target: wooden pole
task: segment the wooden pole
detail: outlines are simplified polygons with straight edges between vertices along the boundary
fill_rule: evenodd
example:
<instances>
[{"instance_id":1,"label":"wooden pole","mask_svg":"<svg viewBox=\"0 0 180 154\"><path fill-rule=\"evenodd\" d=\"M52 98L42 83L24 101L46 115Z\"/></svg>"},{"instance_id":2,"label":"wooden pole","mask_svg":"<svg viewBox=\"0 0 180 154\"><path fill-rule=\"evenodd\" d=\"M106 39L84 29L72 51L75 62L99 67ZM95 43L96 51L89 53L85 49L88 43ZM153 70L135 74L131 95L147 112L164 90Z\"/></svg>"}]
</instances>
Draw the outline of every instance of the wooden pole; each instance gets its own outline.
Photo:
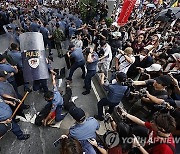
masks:
<instances>
[{"instance_id":1,"label":"wooden pole","mask_svg":"<svg viewBox=\"0 0 180 154\"><path fill-rule=\"evenodd\" d=\"M12 119L15 115L17 111L22 104L29 93L28 91L27 91L18 105L12 115L10 119Z\"/></svg>"}]
</instances>

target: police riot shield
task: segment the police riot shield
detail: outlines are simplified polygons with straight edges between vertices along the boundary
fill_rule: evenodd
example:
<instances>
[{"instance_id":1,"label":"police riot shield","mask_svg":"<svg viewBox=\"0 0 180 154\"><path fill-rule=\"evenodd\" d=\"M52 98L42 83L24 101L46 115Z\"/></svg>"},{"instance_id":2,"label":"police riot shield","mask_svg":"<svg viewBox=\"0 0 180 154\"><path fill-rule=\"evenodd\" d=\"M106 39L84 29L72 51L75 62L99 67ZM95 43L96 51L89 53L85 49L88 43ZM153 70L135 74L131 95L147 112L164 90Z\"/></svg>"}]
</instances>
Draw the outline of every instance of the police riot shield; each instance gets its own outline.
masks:
<instances>
[{"instance_id":1,"label":"police riot shield","mask_svg":"<svg viewBox=\"0 0 180 154\"><path fill-rule=\"evenodd\" d=\"M43 38L42 34L37 32L28 32L21 34L19 38L20 38L20 48L22 52L23 66L23 73L24 81L26 82L30 82L35 80L44 79L48 79L49 77L48 69L45 52Z\"/></svg>"}]
</instances>

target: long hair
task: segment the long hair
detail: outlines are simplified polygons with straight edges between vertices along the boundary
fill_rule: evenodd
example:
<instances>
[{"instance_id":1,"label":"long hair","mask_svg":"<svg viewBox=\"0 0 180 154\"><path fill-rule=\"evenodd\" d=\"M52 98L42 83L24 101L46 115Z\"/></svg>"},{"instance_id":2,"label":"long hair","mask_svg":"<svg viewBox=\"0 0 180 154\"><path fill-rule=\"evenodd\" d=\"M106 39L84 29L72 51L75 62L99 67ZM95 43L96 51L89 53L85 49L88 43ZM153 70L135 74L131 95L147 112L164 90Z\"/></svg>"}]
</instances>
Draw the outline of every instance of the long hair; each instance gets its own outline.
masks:
<instances>
[{"instance_id":1,"label":"long hair","mask_svg":"<svg viewBox=\"0 0 180 154\"><path fill-rule=\"evenodd\" d=\"M69 137L70 138L65 138L61 139L61 143L60 154L83 154L83 151L81 145L79 141L73 138Z\"/></svg>"}]
</instances>

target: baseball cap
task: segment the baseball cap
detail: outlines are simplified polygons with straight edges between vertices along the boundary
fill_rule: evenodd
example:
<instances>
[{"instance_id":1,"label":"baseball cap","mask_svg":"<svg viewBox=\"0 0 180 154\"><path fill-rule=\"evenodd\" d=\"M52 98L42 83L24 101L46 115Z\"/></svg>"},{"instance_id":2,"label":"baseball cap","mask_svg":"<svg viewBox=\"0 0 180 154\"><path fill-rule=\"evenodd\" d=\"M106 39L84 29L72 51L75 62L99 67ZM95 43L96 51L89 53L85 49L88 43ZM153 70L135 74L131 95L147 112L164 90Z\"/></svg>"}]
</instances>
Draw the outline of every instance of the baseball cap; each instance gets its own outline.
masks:
<instances>
[{"instance_id":1,"label":"baseball cap","mask_svg":"<svg viewBox=\"0 0 180 154\"><path fill-rule=\"evenodd\" d=\"M0 54L0 61L1 61L7 57L3 54Z\"/></svg>"},{"instance_id":2,"label":"baseball cap","mask_svg":"<svg viewBox=\"0 0 180 154\"><path fill-rule=\"evenodd\" d=\"M70 109L69 113L75 120L79 122L84 120L85 118L85 113L81 108L75 107L71 109Z\"/></svg>"},{"instance_id":3,"label":"baseball cap","mask_svg":"<svg viewBox=\"0 0 180 154\"><path fill-rule=\"evenodd\" d=\"M116 76L119 81L119 82L123 82L127 79L127 75L123 72L117 72Z\"/></svg>"},{"instance_id":4,"label":"baseball cap","mask_svg":"<svg viewBox=\"0 0 180 154\"><path fill-rule=\"evenodd\" d=\"M0 71L0 77L6 77L8 74L6 71Z\"/></svg>"},{"instance_id":5,"label":"baseball cap","mask_svg":"<svg viewBox=\"0 0 180 154\"><path fill-rule=\"evenodd\" d=\"M70 44L68 50L70 50L70 49L75 47L75 45L74 44Z\"/></svg>"},{"instance_id":6,"label":"baseball cap","mask_svg":"<svg viewBox=\"0 0 180 154\"><path fill-rule=\"evenodd\" d=\"M149 67L145 68L146 71L150 72L154 71L157 72L161 70L162 66L159 64L153 64Z\"/></svg>"},{"instance_id":7,"label":"baseball cap","mask_svg":"<svg viewBox=\"0 0 180 154\"><path fill-rule=\"evenodd\" d=\"M172 83L172 81L171 77L167 75L162 75L164 76L160 76L155 78L156 82L164 86L170 86Z\"/></svg>"}]
</instances>

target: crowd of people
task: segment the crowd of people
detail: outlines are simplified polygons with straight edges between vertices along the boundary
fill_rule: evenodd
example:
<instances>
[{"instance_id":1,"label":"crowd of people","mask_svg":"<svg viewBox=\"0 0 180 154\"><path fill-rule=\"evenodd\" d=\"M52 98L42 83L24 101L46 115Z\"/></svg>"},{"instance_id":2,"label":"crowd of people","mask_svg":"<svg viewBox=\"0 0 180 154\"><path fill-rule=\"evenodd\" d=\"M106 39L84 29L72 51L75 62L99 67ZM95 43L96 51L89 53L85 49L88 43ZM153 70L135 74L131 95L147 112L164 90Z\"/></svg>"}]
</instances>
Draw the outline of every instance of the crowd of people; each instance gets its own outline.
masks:
<instances>
[{"instance_id":1,"label":"crowd of people","mask_svg":"<svg viewBox=\"0 0 180 154\"><path fill-rule=\"evenodd\" d=\"M0 1L0 34L6 33L12 37L14 41L7 51L1 51L0 58L0 140L9 129L16 135L18 140L25 140L29 138L30 134L24 134L17 123L19 121L12 116L13 112L22 99L22 94L19 93L18 88L19 84L24 85L25 91L30 89L28 83L22 83L23 79L23 64L19 38L20 34L27 32L39 32L43 35L44 46L48 52L47 59L48 70L51 75L52 79L53 90L51 91L47 83L47 79L33 81L33 91L41 90L44 94L45 101L48 102L38 115L34 123L39 126L47 126L63 120L68 113L72 116L76 122L69 130L69 134L60 136L61 154L80 154L84 152L88 154L94 154L98 153L107 154L136 153L169 154L178 153L180 144L175 142L175 138L180 136L180 123L179 119L180 113L180 89L179 85L180 77L180 20L170 8L170 1L164 1L161 4L151 0L147 1L140 5L136 5L127 23L123 26L119 26L117 21L107 25L108 6L106 1L97 3L95 7L90 3L86 4L75 0L47 2L33 0L28 2L24 1L9 2L5 1ZM71 85L73 81L73 74L79 68L83 69L81 76L84 81L84 91L81 96L92 93L91 86L92 80L95 75L99 78L100 86L105 90L106 96L97 103L98 114L93 117L86 117L85 112L74 104L74 100L71 99L72 94ZM56 49L60 61L64 56L69 69L69 74L66 79L66 90L63 96L58 89L56 81L57 72L52 68L51 63L53 63L53 54L52 49ZM107 146L107 142L98 139L96 132L100 126L99 121L105 121L111 125L113 132L116 132L119 140L115 146ZM23 113L24 108L29 110L30 106L23 103L19 109L19 113ZM64 48L63 43L68 40L70 42L68 49ZM167 9L166 13L161 16L157 16L163 9ZM82 11L80 6L83 6L88 12L82 15ZM147 138L143 144L137 138ZM110 18L114 21L117 17L113 13ZM132 142L128 143L124 138L132 138ZM62 115L62 110L66 110L68 112ZM117 6L122 7L123 2ZM153 8L149 4L154 3Z\"/></svg>"}]
</instances>

